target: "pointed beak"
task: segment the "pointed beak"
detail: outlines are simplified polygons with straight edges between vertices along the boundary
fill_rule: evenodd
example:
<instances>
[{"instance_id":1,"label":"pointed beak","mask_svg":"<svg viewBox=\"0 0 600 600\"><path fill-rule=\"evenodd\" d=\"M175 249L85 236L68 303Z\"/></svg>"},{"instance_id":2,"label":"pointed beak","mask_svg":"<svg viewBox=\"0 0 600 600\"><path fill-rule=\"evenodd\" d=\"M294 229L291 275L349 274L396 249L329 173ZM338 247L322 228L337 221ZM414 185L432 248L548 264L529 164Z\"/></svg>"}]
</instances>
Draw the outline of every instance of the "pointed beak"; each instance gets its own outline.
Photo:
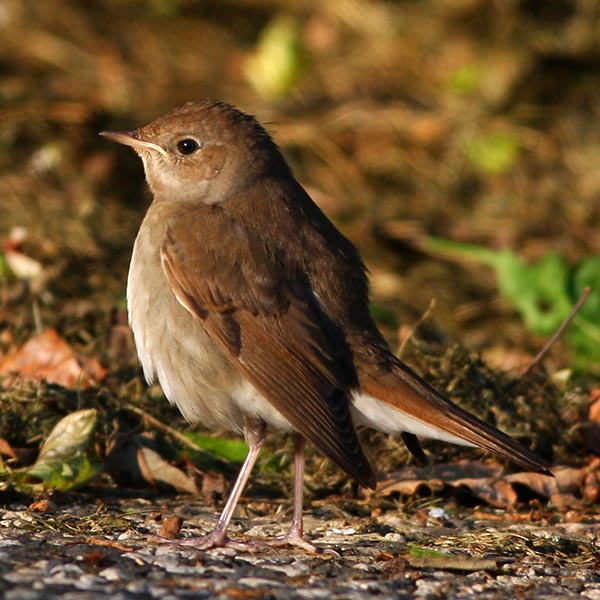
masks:
<instances>
[{"instance_id":1,"label":"pointed beak","mask_svg":"<svg viewBox=\"0 0 600 600\"><path fill-rule=\"evenodd\" d=\"M166 151L160 146L151 142L142 139L138 131L106 131L100 132L100 135L118 143L132 147L135 150L150 150L157 151L166 158L168 156Z\"/></svg>"}]
</instances>

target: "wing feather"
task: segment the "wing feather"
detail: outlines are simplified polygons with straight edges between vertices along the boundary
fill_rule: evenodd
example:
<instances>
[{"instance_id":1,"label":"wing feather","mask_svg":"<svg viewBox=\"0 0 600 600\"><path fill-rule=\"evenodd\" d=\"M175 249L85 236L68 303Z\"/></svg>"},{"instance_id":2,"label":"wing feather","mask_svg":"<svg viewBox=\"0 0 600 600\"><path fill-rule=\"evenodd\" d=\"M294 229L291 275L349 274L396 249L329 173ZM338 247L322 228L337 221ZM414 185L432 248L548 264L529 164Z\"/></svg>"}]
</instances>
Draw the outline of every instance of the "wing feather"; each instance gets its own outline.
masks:
<instances>
[{"instance_id":1,"label":"wing feather","mask_svg":"<svg viewBox=\"0 0 600 600\"><path fill-rule=\"evenodd\" d=\"M207 333L274 407L303 435L310 440L350 475L365 486L374 487L373 472L363 452L351 418L348 390L355 375L349 371L337 341L330 335L307 280L291 260L275 248L269 247L257 233L239 223L217 206L199 206L177 215L169 223L166 239L161 249L163 269L177 299L200 322Z\"/></svg>"}]
</instances>

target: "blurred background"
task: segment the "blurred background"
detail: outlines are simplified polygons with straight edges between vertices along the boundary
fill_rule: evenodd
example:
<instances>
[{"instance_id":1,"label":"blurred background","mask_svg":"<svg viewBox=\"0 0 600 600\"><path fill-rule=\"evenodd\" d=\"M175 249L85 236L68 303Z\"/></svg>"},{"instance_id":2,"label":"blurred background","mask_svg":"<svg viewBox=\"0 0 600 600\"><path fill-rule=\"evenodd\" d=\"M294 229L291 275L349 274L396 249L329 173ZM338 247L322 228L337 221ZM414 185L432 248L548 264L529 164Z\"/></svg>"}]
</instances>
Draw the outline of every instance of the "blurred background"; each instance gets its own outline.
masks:
<instances>
[{"instance_id":1,"label":"blurred background","mask_svg":"<svg viewBox=\"0 0 600 600\"><path fill-rule=\"evenodd\" d=\"M594 0L421 0L222 0L214 3L185 0L0 1L0 199L1 351L43 326L56 326L64 335L92 348L106 323L123 323L125 279L133 239L149 200L140 163L133 153L97 136L102 129L133 129L190 99L219 98L255 115L268 127L313 198L359 248L371 272L375 315L389 338L409 353L415 337L444 349L457 342L478 351L494 366L510 369L526 364L564 317L586 285L600 278L600 139L600 3ZM553 348L549 362L555 370L577 364L596 370L600 301L593 294L578 323L588 338L567 338ZM121 365L134 357L112 343L105 362ZM411 334L420 322L419 337Z\"/></svg>"}]
</instances>

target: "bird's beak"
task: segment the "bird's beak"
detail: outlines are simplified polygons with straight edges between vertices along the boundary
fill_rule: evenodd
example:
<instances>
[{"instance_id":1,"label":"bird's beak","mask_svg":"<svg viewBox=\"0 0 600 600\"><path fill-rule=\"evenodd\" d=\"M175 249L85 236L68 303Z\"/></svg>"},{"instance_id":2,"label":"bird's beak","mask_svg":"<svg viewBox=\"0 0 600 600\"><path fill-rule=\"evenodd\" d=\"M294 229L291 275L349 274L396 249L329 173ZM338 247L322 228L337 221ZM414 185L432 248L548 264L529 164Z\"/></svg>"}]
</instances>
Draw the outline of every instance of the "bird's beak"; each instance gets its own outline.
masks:
<instances>
[{"instance_id":1,"label":"bird's beak","mask_svg":"<svg viewBox=\"0 0 600 600\"><path fill-rule=\"evenodd\" d=\"M166 158L168 156L166 151L161 146L145 140L141 138L139 131L135 130L136 131L106 131L100 132L100 135L118 143L129 146L136 150L150 150L157 151Z\"/></svg>"}]
</instances>

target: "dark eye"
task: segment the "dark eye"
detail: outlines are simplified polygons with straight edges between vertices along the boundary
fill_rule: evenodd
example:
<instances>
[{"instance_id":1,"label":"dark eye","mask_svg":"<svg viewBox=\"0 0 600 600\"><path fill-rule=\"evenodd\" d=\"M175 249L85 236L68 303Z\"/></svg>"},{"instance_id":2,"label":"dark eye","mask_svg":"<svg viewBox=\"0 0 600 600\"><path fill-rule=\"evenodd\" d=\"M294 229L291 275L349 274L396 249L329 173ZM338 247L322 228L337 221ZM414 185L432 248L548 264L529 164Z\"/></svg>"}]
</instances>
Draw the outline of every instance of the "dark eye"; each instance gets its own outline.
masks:
<instances>
[{"instance_id":1,"label":"dark eye","mask_svg":"<svg viewBox=\"0 0 600 600\"><path fill-rule=\"evenodd\" d=\"M191 138L187 138L182 140L177 143L177 149L181 154L185 155L189 155L197 151L200 147L199 143L195 140Z\"/></svg>"}]
</instances>

